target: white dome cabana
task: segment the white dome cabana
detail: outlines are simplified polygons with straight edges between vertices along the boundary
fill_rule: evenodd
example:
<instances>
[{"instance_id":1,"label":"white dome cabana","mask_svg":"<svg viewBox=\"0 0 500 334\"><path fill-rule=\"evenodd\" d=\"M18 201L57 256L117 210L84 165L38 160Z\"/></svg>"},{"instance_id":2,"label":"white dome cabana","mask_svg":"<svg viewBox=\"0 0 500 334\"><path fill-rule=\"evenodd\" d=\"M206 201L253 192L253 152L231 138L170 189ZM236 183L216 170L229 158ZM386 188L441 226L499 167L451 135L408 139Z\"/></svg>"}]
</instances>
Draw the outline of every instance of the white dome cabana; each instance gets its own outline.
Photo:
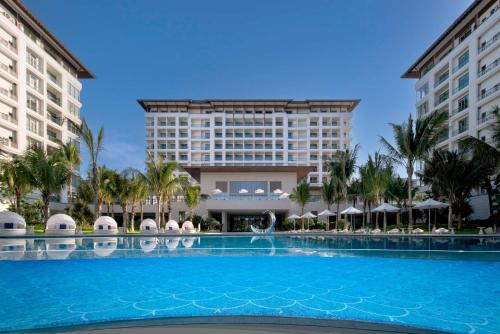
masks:
<instances>
[{"instance_id":1,"label":"white dome cabana","mask_svg":"<svg viewBox=\"0 0 500 334\"><path fill-rule=\"evenodd\" d=\"M166 238L165 240L165 244L167 247L167 249L171 251L176 249L178 247L181 240L181 238L180 237L177 237L173 238Z\"/></svg>"},{"instance_id":2,"label":"white dome cabana","mask_svg":"<svg viewBox=\"0 0 500 334\"><path fill-rule=\"evenodd\" d=\"M18 214L14 212L6 211L2 211L0 214L0 235L9 236L23 235L26 234L26 223L24 218Z\"/></svg>"},{"instance_id":3,"label":"white dome cabana","mask_svg":"<svg viewBox=\"0 0 500 334\"><path fill-rule=\"evenodd\" d=\"M118 243L118 238L98 238L94 239L94 252L97 256L102 257L106 257L110 255L116 250Z\"/></svg>"},{"instance_id":4,"label":"white dome cabana","mask_svg":"<svg viewBox=\"0 0 500 334\"><path fill-rule=\"evenodd\" d=\"M101 234L117 234L118 232L118 227L116 222L112 217L108 216L102 216L98 218L97 218L95 222L94 223L94 233Z\"/></svg>"},{"instance_id":5,"label":"white dome cabana","mask_svg":"<svg viewBox=\"0 0 500 334\"><path fill-rule=\"evenodd\" d=\"M184 248L191 248L194 244L197 238L195 237L188 237L190 238L185 238L181 241Z\"/></svg>"},{"instance_id":6,"label":"white dome cabana","mask_svg":"<svg viewBox=\"0 0 500 334\"><path fill-rule=\"evenodd\" d=\"M190 221L185 221L182 225L182 233L196 233L196 229L194 227L193 223Z\"/></svg>"},{"instance_id":7,"label":"white dome cabana","mask_svg":"<svg viewBox=\"0 0 500 334\"><path fill-rule=\"evenodd\" d=\"M71 235L75 234L76 224L74 220L69 216L65 214L54 214L47 220L45 232L46 234L59 235Z\"/></svg>"},{"instance_id":8,"label":"white dome cabana","mask_svg":"<svg viewBox=\"0 0 500 334\"><path fill-rule=\"evenodd\" d=\"M141 233L150 234L154 234L158 233L158 230L156 222L152 219L148 219L150 218L143 220L140 225L140 231Z\"/></svg>"},{"instance_id":9,"label":"white dome cabana","mask_svg":"<svg viewBox=\"0 0 500 334\"><path fill-rule=\"evenodd\" d=\"M58 259L60 260L68 258L71 253L76 249L76 240L73 238L57 238L53 239L45 239L45 246L47 258L52 259Z\"/></svg>"},{"instance_id":10,"label":"white dome cabana","mask_svg":"<svg viewBox=\"0 0 500 334\"><path fill-rule=\"evenodd\" d=\"M174 220L169 220L165 226L165 229L166 233L180 233L180 231L178 223Z\"/></svg>"}]
</instances>

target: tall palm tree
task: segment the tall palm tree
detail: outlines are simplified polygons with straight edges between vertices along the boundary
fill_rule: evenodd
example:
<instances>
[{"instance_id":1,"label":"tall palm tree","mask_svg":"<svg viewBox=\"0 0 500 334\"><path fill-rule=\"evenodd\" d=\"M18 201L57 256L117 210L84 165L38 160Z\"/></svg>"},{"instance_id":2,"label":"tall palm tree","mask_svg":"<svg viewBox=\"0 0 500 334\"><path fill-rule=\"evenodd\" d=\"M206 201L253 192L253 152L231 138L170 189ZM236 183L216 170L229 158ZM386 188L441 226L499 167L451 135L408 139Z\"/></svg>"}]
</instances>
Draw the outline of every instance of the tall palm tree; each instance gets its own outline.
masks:
<instances>
[{"instance_id":1,"label":"tall palm tree","mask_svg":"<svg viewBox=\"0 0 500 334\"><path fill-rule=\"evenodd\" d=\"M81 164L81 159L79 149L74 141L69 141L66 143L61 143L61 154L64 162L65 162L70 173L70 176L68 182L68 202L71 203L73 196L73 178L75 174L76 167Z\"/></svg>"},{"instance_id":2,"label":"tall palm tree","mask_svg":"<svg viewBox=\"0 0 500 334\"><path fill-rule=\"evenodd\" d=\"M12 205L17 213L21 213L21 203L24 196L31 191L32 187L27 170L26 161L24 157L15 157L11 160L2 160L0 163L0 182L3 186L7 196L9 196Z\"/></svg>"},{"instance_id":3,"label":"tall palm tree","mask_svg":"<svg viewBox=\"0 0 500 334\"><path fill-rule=\"evenodd\" d=\"M185 203L189 210L189 220L192 220L194 211L197 207L199 205L200 197L200 187L197 185L189 185L186 189L185 191L184 198Z\"/></svg>"},{"instance_id":4,"label":"tall palm tree","mask_svg":"<svg viewBox=\"0 0 500 334\"><path fill-rule=\"evenodd\" d=\"M84 142L88 149L90 158L90 164L92 184L96 194L94 198L94 208L95 216L100 216L101 214L100 208L98 206L97 190L99 187L98 171L98 167L97 167L99 155L103 148L104 133L104 129L105 128L101 127L96 137L84 119L80 128L81 136Z\"/></svg>"},{"instance_id":5,"label":"tall palm tree","mask_svg":"<svg viewBox=\"0 0 500 334\"><path fill-rule=\"evenodd\" d=\"M131 190L132 186L130 177L128 171L124 171L118 174L118 176L115 181L116 191L116 198L119 202L122 210L122 214L123 226L125 233L128 231L129 215L128 209L132 198L132 194Z\"/></svg>"},{"instance_id":6,"label":"tall palm tree","mask_svg":"<svg viewBox=\"0 0 500 334\"><path fill-rule=\"evenodd\" d=\"M49 205L50 197L59 193L63 190L70 176L70 173L60 154L56 153L49 155L42 149L36 148L32 148L27 153L26 160L27 168L30 180L34 188L40 191L43 204L43 218L45 222L49 217Z\"/></svg>"},{"instance_id":7,"label":"tall palm tree","mask_svg":"<svg viewBox=\"0 0 500 334\"><path fill-rule=\"evenodd\" d=\"M131 186L131 228L133 232L135 229L135 222L136 208L138 204L140 208L140 219L142 222L143 218L143 208L144 202L147 198L149 194L149 191L145 177L141 173L137 171L132 171Z\"/></svg>"},{"instance_id":8,"label":"tall palm tree","mask_svg":"<svg viewBox=\"0 0 500 334\"><path fill-rule=\"evenodd\" d=\"M354 148L350 150L341 151L337 152L333 159L328 164L328 168L330 171L331 177L337 184L340 194L340 199L347 202L347 194L348 186L354 173L355 174L357 157L360 146L357 143ZM339 205L337 202L337 213L339 210Z\"/></svg>"},{"instance_id":9,"label":"tall palm tree","mask_svg":"<svg viewBox=\"0 0 500 334\"><path fill-rule=\"evenodd\" d=\"M336 197L336 186L333 180L334 179L329 178L331 179L326 181L322 184L321 195L322 199L326 205L328 210L330 210L332 205L334 204ZM329 217L327 217L326 231L327 230L329 230Z\"/></svg>"},{"instance_id":10,"label":"tall palm tree","mask_svg":"<svg viewBox=\"0 0 500 334\"><path fill-rule=\"evenodd\" d=\"M367 164L366 164L359 167L359 173L360 177L359 182L360 182L359 191L359 196L363 203L363 228L365 228L365 222L369 224L371 223L371 206L374 200L373 195L371 179L371 173L368 168ZM366 215L366 220L364 219ZM366 210L368 207L368 211Z\"/></svg>"},{"instance_id":11,"label":"tall palm tree","mask_svg":"<svg viewBox=\"0 0 500 334\"><path fill-rule=\"evenodd\" d=\"M296 187L293 190L290 196L290 199L299 205L301 209L301 216L304 215L304 209L306 205L310 200L311 196L309 184L306 180L302 180L302 181L298 183ZM302 217L302 230L304 230L304 221Z\"/></svg>"},{"instance_id":12,"label":"tall palm tree","mask_svg":"<svg viewBox=\"0 0 500 334\"><path fill-rule=\"evenodd\" d=\"M385 195L390 201L396 202L399 207L405 206L407 194L407 182L398 176L394 176L390 179ZM398 229L401 225L400 218L400 211L397 214L397 223Z\"/></svg>"},{"instance_id":13,"label":"tall palm tree","mask_svg":"<svg viewBox=\"0 0 500 334\"><path fill-rule=\"evenodd\" d=\"M449 205L448 216L448 227L452 229L452 221L453 207L458 208L464 207L474 187L480 184L484 172L487 167L482 160L478 159L474 160L467 159L463 152L453 151L434 151L432 157L426 161L425 168L423 172L423 181L432 186L432 191L436 194L448 198ZM461 210L457 210L456 214L458 222L458 228L461 229Z\"/></svg>"},{"instance_id":14,"label":"tall palm tree","mask_svg":"<svg viewBox=\"0 0 500 334\"><path fill-rule=\"evenodd\" d=\"M165 163L163 158L160 156L155 158L149 153L149 158L147 163L145 176L150 190L156 197L157 201L157 206L155 216L159 227L161 228L163 219L162 218L162 207L165 202L164 196L170 196L173 192L178 190L179 179L175 176L175 172L177 169L177 164L172 161Z\"/></svg>"},{"instance_id":15,"label":"tall palm tree","mask_svg":"<svg viewBox=\"0 0 500 334\"><path fill-rule=\"evenodd\" d=\"M413 216L412 212L413 194L413 186L412 181L416 162L427 158L438 140L440 133L443 129L448 118L447 113L442 112L440 113L434 113L427 117L418 119L414 122L410 113L408 121L401 124L390 124L393 130L395 145L391 144L388 140L381 136L380 139L381 143L385 148L393 162L405 168L407 174L408 192L409 225L409 229L413 229Z\"/></svg>"}]
</instances>

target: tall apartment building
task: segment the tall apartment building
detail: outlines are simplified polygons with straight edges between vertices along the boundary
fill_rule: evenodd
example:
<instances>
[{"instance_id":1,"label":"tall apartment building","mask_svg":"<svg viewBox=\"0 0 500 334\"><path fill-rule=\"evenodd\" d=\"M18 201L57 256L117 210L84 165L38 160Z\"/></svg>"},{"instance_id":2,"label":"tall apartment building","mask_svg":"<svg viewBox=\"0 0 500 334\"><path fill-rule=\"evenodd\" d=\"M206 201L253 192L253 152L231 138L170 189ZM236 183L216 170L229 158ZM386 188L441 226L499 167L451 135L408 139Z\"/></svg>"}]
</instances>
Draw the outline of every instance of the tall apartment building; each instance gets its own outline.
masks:
<instances>
[{"instance_id":1,"label":"tall apartment building","mask_svg":"<svg viewBox=\"0 0 500 334\"><path fill-rule=\"evenodd\" d=\"M313 200L308 209L315 211L325 209L319 197L319 187L329 176L326 165L338 150L343 150L351 147L352 112L360 100L307 100L303 101L285 100L138 100L145 112L146 126L146 148L156 157L160 156L169 161L177 161L191 177L200 183L202 193L210 198L200 205L199 214L213 216L222 221L229 231L241 230L237 222L262 219L262 209L273 209L280 219L291 213L300 213L300 209L283 194L290 193L301 179L307 178L313 191ZM174 219L180 216L185 207L173 205Z\"/></svg>"},{"instance_id":2,"label":"tall apartment building","mask_svg":"<svg viewBox=\"0 0 500 334\"><path fill-rule=\"evenodd\" d=\"M95 78L90 72L19 0L0 0L0 152L5 156L22 154L26 149L32 146L44 147L49 153L59 146L59 140L65 142L78 139L77 127L81 124L80 111L81 107L80 94L82 87L81 78Z\"/></svg>"},{"instance_id":3,"label":"tall apartment building","mask_svg":"<svg viewBox=\"0 0 500 334\"><path fill-rule=\"evenodd\" d=\"M441 134L437 149L457 150L460 145L460 141L468 136L472 136L487 142L492 142L492 125L495 118L492 112L494 108L500 106L500 11L500 0L475 0L465 11L418 59L401 77L405 78L418 79L415 86L416 92L416 110L418 118L426 117L437 111L449 113L449 128ZM476 196L473 200L476 218L484 218L487 214L486 202Z\"/></svg>"}]
</instances>

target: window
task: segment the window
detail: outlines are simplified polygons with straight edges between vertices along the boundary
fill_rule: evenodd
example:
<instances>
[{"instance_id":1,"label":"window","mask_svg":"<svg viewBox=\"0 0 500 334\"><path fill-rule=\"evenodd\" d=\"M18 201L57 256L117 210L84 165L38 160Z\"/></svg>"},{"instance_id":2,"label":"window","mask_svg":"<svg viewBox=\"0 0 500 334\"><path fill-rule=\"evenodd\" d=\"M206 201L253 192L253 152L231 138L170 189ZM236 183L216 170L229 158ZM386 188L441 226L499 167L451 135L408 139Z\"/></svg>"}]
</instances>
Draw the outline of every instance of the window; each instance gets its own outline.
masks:
<instances>
[{"instance_id":1,"label":"window","mask_svg":"<svg viewBox=\"0 0 500 334\"><path fill-rule=\"evenodd\" d=\"M458 123L458 129L459 133L461 133L467 130L468 130L468 119L467 118L460 120Z\"/></svg>"},{"instance_id":2,"label":"window","mask_svg":"<svg viewBox=\"0 0 500 334\"><path fill-rule=\"evenodd\" d=\"M461 68L468 63L469 59L469 54L467 50L466 52L461 55L458 59L458 68Z\"/></svg>"},{"instance_id":3,"label":"window","mask_svg":"<svg viewBox=\"0 0 500 334\"><path fill-rule=\"evenodd\" d=\"M38 70L38 71L43 72L43 67L42 63L41 58L34 53L30 50L27 50L27 62L32 66Z\"/></svg>"},{"instance_id":4,"label":"window","mask_svg":"<svg viewBox=\"0 0 500 334\"><path fill-rule=\"evenodd\" d=\"M467 72L465 75L461 76L458 80L458 90L460 90L465 87L469 84L469 75Z\"/></svg>"},{"instance_id":5,"label":"window","mask_svg":"<svg viewBox=\"0 0 500 334\"><path fill-rule=\"evenodd\" d=\"M41 122L33 117L27 116L27 124L26 122L27 130L28 130L33 133L40 135L42 135L41 128Z\"/></svg>"},{"instance_id":6,"label":"window","mask_svg":"<svg viewBox=\"0 0 500 334\"><path fill-rule=\"evenodd\" d=\"M79 101L80 101L80 91L70 83L68 83L68 94L75 99Z\"/></svg>"},{"instance_id":7,"label":"window","mask_svg":"<svg viewBox=\"0 0 500 334\"><path fill-rule=\"evenodd\" d=\"M80 109L77 105L73 103L68 101L68 109L70 114L75 116L79 118L80 116Z\"/></svg>"},{"instance_id":8,"label":"window","mask_svg":"<svg viewBox=\"0 0 500 334\"><path fill-rule=\"evenodd\" d=\"M465 110L468 106L468 95L465 95L465 96L459 99L458 102L458 110L459 112Z\"/></svg>"},{"instance_id":9,"label":"window","mask_svg":"<svg viewBox=\"0 0 500 334\"><path fill-rule=\"evenodd\" d=\"M27 108L38 113L42 114L41 100L28 93L27 96Z\"/></svg>"},{"instance_id":10,"label":"window","mask_svg":"<svg viewBox=\"0 0 500 334\"><path fill-rule=\"evenodd\" d=\"M429 91L428 87L428 83L425 83L424 85L417 90L417 99L419 100L423 98L427 95ZM326 125L324 121L323 124L324 125Z\"/></svg>"},{"instance_id":11,"label":"window","mask_svg":"<svg viewBox=\"0 0 500 334\"><path fill-rule=\"evenodd\" d=\"M223 192L227 192L228 187L227 186L227 181L216 181L215 186L215 188L221 190Z\"/></svg>"},{"instance_id":12,"label":"window","mask_svg":"<svg viewBox=\"0 0 500 334\"><path fill-rule=\"evenodd\" d=\"M74 134L79 134L78 126L73 122L68 119L67 122L67 129Z\"/></svg>"},{"instance_id":13,"label":"window","mask_svg":"<svg viewBox=\"0 0 500 334\"><path fill-rule=\"evenodd\" d=\"M43 91L42 90L42 87L41 80L33 74L31 72L27 72L26 80L26 84L30 87L39 92Z\"/></svg>"},{"instance_id":14,"label":"window","mask_svg":"<svg viewBox=\"0 0 500 334\"><path fill-rule=\"evenodd\" d=\"M272 192L277 189L283 190L282 189L282 182L280 181L271 181L270 184L270 192Z\"/></svg>"}]
</instances>

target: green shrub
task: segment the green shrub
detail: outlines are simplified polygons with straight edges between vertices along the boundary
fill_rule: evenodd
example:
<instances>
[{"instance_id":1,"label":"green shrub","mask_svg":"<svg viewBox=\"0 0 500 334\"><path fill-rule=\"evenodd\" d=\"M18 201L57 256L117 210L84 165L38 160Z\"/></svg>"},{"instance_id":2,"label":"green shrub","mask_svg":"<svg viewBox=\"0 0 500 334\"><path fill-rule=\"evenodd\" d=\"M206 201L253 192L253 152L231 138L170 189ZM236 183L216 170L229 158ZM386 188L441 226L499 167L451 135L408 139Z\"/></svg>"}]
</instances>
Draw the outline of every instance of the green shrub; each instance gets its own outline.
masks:
<instances>
[{"instance_id":1,"label":"green shrub","mask_svg":"<svg viewBox=\"0 0 500 334\"><path fill-rule=\"evenodd\" d=\"M206 219L206 223L208 226L208 230L212 230L212 231L216 230L220 230L221 226L221 223L214 218L212 217L210 217Z\"/></svg>"}]
</instances>

